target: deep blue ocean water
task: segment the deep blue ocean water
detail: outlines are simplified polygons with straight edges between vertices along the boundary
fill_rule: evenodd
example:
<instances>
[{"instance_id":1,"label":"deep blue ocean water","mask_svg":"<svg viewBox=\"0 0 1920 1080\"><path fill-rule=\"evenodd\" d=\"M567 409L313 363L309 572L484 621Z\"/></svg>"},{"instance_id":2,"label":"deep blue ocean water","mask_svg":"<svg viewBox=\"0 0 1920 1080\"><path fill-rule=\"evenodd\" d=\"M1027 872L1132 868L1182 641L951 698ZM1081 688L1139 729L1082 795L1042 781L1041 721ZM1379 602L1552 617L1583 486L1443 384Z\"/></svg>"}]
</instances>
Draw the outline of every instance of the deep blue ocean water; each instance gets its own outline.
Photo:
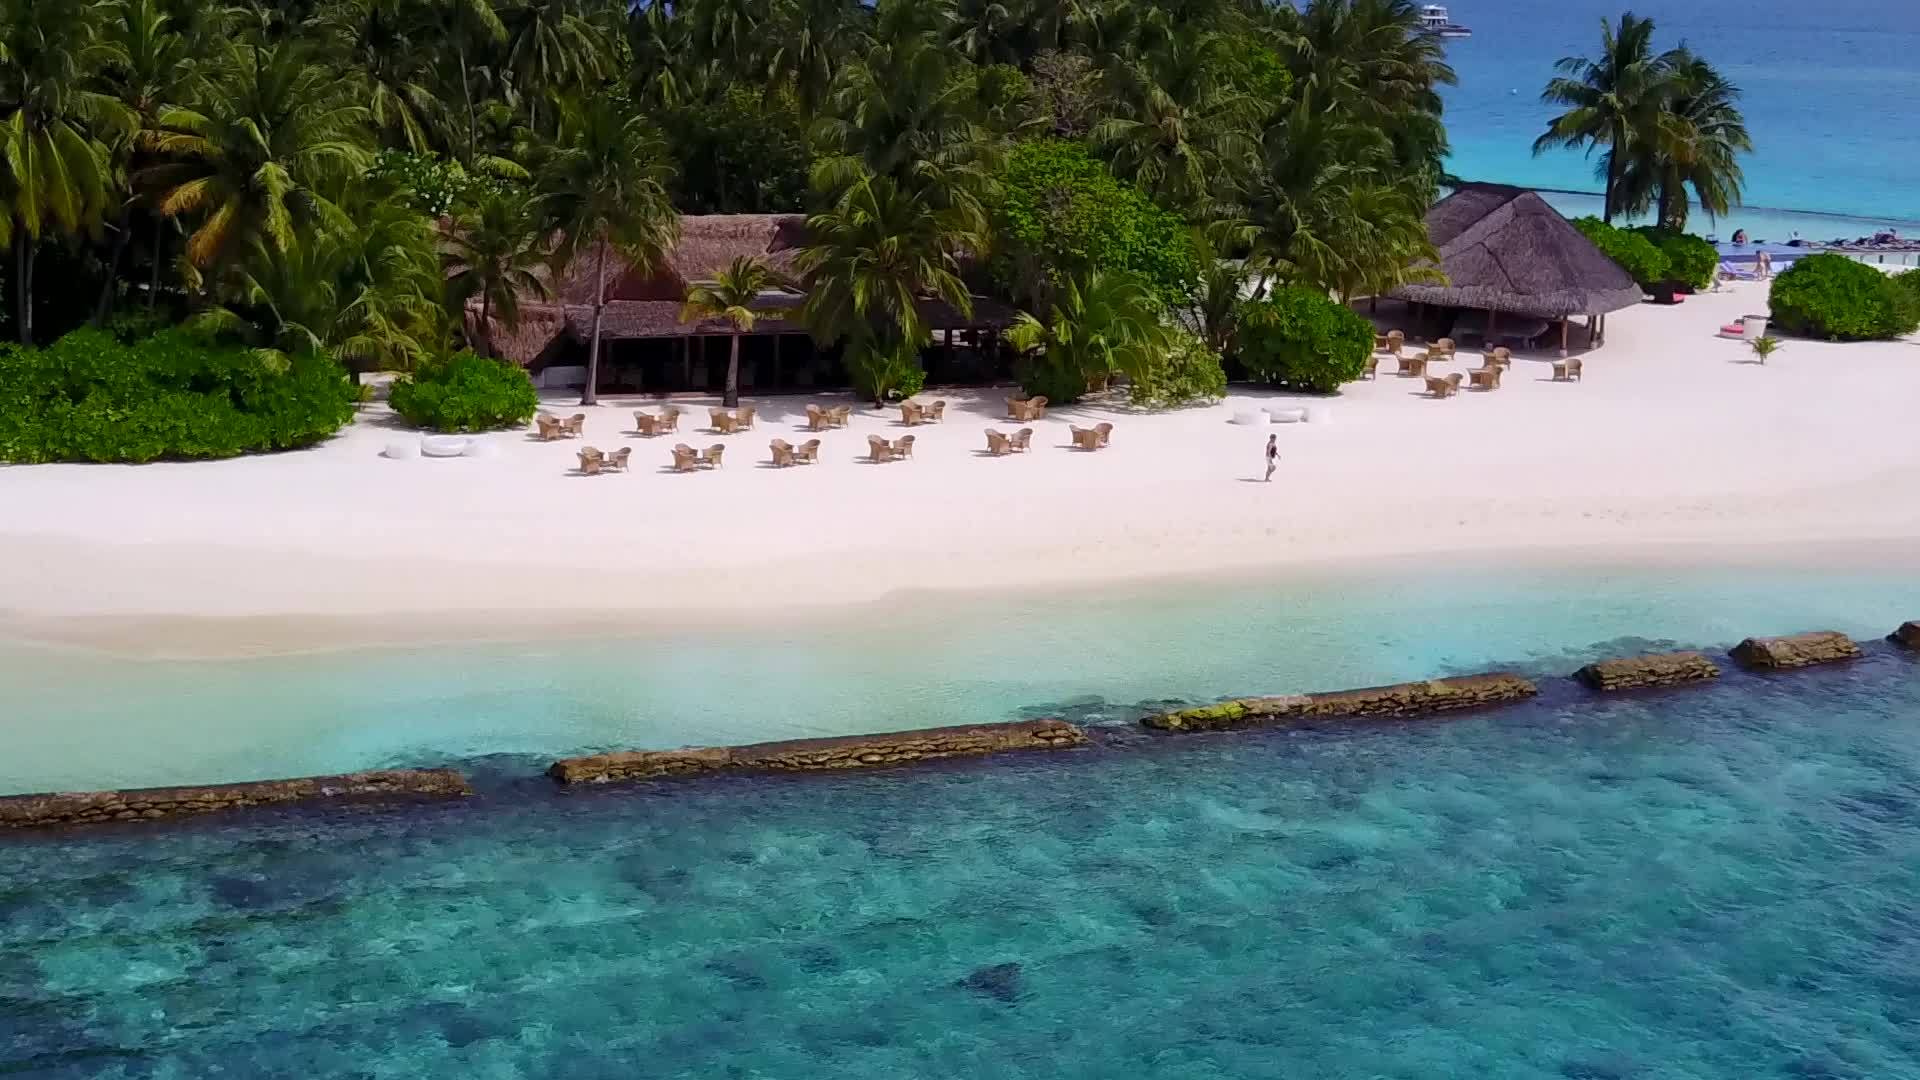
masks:
<instances>
[{"instance_id":1,"label":"deep blue ocean water","mask_svg":"<svg viewBox=\"0 0 1920 1080\"><path fill-rule=\"evenodd\" d=\"M1920 661L1881 645L1854 666L1602 701L1557 682L1539 703L1456 719L1181 738L1134 736L1128 710L1096 709L1112 736L1086 752L837 778L730 780L564 794L526 776L536 761L487 758L479 798L454 806L295 812L0 841L0 1075L40 1078L888 1078L1568 1078L1579 1080L1920 1077Z\"/></svg>"},{"instance_id":2,"label":"deep blue ocean water","mask_svg":"<svg viewBox=\"0 0 1920 1080\"><path fill-rule=\"evenodd\" d=\"M1920 4L1902 0L1647 0L1634 3L1597 3L1592 0L1459 0L1448 5L1455 21L1472 27L1473 37L1448 43L1448 57L1460 76L1460 86L1447 92L1446 121L1454 149L1451 169L1461 177L1597 193L1591 162L1573 150L1533 158L1530 147L1555 111L1537 100L1557 58L1597 51L1600 21L1628 10L1655 19L1662 48L1685 40L1745 90L1743 104L1757 151L1746 161L1748 206L1716 226L1723 238L1739 227L1778 241L1797 228L1809 240L1862 235L1872 222L1780 215L1769 211L1814 211L1856 219L1920 220L1920 46ZM1700 232L1715 228L1703 220L1693 223Z\"/></svg>"}]
</instances>

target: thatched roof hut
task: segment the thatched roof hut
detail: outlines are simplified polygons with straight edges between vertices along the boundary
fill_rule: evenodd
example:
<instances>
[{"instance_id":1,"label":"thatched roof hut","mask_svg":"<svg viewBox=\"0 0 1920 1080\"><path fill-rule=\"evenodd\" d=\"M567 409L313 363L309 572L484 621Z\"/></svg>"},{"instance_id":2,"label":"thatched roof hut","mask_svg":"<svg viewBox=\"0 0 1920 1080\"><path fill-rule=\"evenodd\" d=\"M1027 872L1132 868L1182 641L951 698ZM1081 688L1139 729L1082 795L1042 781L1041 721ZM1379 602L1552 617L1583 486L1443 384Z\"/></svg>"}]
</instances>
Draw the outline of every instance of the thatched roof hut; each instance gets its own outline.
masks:
<instances>
[{"instance_id":1,"label":"thatched roof hut","mask_svg":"<svg viewBox=\"0 0 1920 1080\"><path fill-rule=\"evenodd\" d=\"M1431 241L1438 250L1447 285L1412 284L1393 289L1391 296L1413 302L1559 320L1578 315L1600 315L1641 303L1644 295L1630 275L1583 236L1572 224L1534 191L1502 185L1467 183L1433 206L1425 217Z\"/></svg>"}]
</instances>

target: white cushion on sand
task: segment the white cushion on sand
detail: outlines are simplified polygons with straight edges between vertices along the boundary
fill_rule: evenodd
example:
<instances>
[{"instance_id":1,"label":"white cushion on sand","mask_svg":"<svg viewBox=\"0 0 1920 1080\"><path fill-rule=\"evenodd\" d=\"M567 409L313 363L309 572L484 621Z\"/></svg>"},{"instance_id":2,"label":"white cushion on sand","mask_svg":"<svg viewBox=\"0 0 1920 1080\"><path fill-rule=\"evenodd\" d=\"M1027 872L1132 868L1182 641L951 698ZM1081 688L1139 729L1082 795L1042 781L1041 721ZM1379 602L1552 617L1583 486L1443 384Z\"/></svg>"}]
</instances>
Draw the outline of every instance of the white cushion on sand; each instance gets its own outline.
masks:
<instances>
[{"instance_id":1,"label":"white cushion on sand","mask_svg":"<svg viewBox=\"0 0 1920 1080\"><path fill-rule=\"evenodd\" d=\"M498 450L493 442L477 438L468 439L468 445L464 451L462 456L474 458L494 458L498 456Z\"/></svg>"},{"instance_id":2,"label":"white cushion on sand","mask_svg":"<svg viewBox=\"0 0 1920 1080\"><path fill-rule=\"evenodd\" d=\"M398 441L387 443L382 455L391 459L413 459L419 457L420 449L418 441Z\"/></svg>"},{"instance_id":3,"label":"white cushion on sand","mask_svg":"<svg viewBox=\"0 0 1920 1080\"><path fill-rule=\"evenodd\" d=\"M425 437L420 442L420 452L428 457L444 458L461 456L468 448L472 440L461 436L438 435Z\"/></svg>"},{"instance_id":4,"label":"white cushion on sand","mask_svg":"<svg viewBox=\"0 0 1920 1080\"><path fill-rule=\"evenodd\" d=\"M1235 412L1232 422L1238 425L1249 426L1265 425L1269 419L1267 412L1263 410L1244 410Z\"/></svg>"},{"instance_id":5,"label":"white cushion on sand","mask_svg":"<svg viewBox=\"0 0 1920 1080\"><path fill-rule=\"evenodd\" d=\"M1272 423L1287 423L1304 422L1307 417L1307 410L1303 408L1274 410L1271 414Z\"/></svg>"}]
</instances>

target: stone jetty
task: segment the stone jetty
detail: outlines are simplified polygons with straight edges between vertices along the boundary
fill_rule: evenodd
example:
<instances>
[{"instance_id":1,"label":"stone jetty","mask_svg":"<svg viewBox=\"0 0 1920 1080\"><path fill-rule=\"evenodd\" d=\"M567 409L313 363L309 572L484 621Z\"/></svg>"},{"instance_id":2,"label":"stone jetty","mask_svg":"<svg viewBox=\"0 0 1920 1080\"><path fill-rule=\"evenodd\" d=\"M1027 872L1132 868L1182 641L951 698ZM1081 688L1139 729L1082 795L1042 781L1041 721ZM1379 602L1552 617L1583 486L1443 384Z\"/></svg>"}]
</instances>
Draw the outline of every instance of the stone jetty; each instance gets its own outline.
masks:
<instances>
[{"instance_id":1,"label":"stone jetty","mask_svg":"<svg viewBox=\"0 0 1920 1080\"><path fill-rule=\"evenodd\" d=\"M38 794L0 797L0 830L164 819L251 807L334 800L368 801L452 798L472 795L472 788L462 773L444 769L370 771L336 775L203 786Z\"/></svg>"},{"instance_id":2,"label":"stone jetty","mask_svg":"<svg viewBox=\"0 0 1920 1080\"><path fill-rule=\"evenodd\" d=\"M1751 637L1742 641L1731 650L1730 655L1738 663L1749 670L1760 671L1783 670L1852 660L1860 657L1862 653L1858 645L1844 634L1831 631L1820 631L1777 637Z\"/></svg>"},{"instance_id":3,"label":"stone jetty","mask_svg":"<svg viewBox=\"0 0 1920 1080\"><path fill-rule=\"evenodd\" d=\"M1512 703L1532 697L1539 691L1533 682L1513 673L1489 673L1362 689L1237 700L1150 716L1141 721L1148 727L1168 732L1191 732L1304 723L1322 719L1373 717L1408 717Z\"/></svg>"},{"instance_id":4,"label":"stone jetty","mask_svg":"<svg viewBox=\"0 0 1920 1080\"><path fill-rule=\"evenodd\" d=\"M1575 677L1595 690L1612 692L1673 685L1718 678L1721 672L1718 665L1702 653L1687 651L1600 660L1587 665L1576 672Z\"/></svg>"},{"instance_id":5,"label":"stone jetty","mask_svg":"<svg viewBox=\"0 0 1920 1080\"><path fill-rule=\"evenodd\" d=\"M954 757L987 755L1013 751L1058 750L1086 745L1089 740L1081 728L1057 719L970 725L878 734L659 751L620 751L556 761L546 773L561 784L621 782L732 772L810 772L895 767Z\"/></svg>"}]
</instances>

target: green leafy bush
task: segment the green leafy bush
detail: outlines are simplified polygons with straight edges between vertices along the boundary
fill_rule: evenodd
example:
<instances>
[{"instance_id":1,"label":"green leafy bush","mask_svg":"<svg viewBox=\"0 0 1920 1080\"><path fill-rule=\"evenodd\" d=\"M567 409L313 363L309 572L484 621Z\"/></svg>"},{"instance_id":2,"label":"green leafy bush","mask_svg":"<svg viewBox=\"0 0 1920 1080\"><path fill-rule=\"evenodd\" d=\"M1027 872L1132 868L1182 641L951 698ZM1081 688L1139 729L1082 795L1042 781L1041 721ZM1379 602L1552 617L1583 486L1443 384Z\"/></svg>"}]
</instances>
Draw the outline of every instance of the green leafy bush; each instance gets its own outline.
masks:
<instances>
[{"instance_id":1,"label":"green leafy bush","mask_svg":"<svg viewBox=\"0 0 1920 1080\"><path fill-rule=\"evenodd\" d=\"M1075 402L1088 392L1088 376L1076 366L1065 362L1055 353L1037 352L1020 357L1016 362L1014 374L1025 396L1044 396L1054 405Z\"/></svg>"},{"instance_id":2,"label":"green leafy bush","mask_svg":"<svg viewBox=\"0 0 1920 1080\"><path fill-rule=\"evenodd\" d=\"M1647 236L1639 232L1620 229L1591 216L1572 220L1572 224L1598 248L1619 265L1644 289L1650 290L1672 278L1671 260Z\"/></svg>"},{"instance_id":3,"label":"green leafy bush","mask_svg":"<svg viewBox=\"0 0 1920 1080\"><path fill-rule=\"evenodd\" d=\"M180 330L169 330L129 344L104 331L82 328L42 349L0 347L0 460L16 462L144 462L159 459L218 458L311 445L338 431L354 414L354 386L344 369L330 357L308 354L271 360L241 346L213 344Z\"/></svg>"},{"instance_id":4,"label":"green leafy bush","mask_svg":"<svg viewBox=\"0 0 1920 1080\"><path fill-rule=\"evenodd\" d=\"M526 424L538 407L538 396L526 372L517 366L462 352L444 360L422 362L413 373L398 377L391 388L389 402L393 410L413 425L446 432L487 430Z\"/></svg>"},{"instance_id":5,"label":"green leafy bush","mask_svg":"<svg viewBox=\"0 0 1920 1080\"><path fill-rule=\"evenodd\" d=\"M1920 330L1920 296L1916 284L1887 276L1876 269L1836 254L1816 254L1798 260L1774 279L1770 294L1771 316L1775 325L1791 334L1841 341L1890 339Z\"/></svg>"},{"instance_id":6,"label":"green leafy bush","mask_svg":"<svg viewBox=\"0 0 1920 1080\"><path fill-rule=\"evenodd\" d=\"M1912 270L1893 275L1890 279L1897 294L1897 302L1904 306L1903 317L1920 324L1920 270Z\"/></svg>"},{"instance_id":7,"label":"green leafy bush","mask_svg":"<svg viewBox=\"0 0 1920 1080\"><path fill-rule=\"evenodd\" d=\"M910 342L888 342L864 337L847 342L844 359L853 388L858 395L879 405L890 397L904 399L924 389L925 372L919 365L917 346Z\"/></svg>"},{"instance_id":8,"label":"green leafy bush","mask_svg":"<svg viewBox=\"0 0 1920 1080\"><path fill-rule=\"evenodd\" d=\"M1146 369L1133 375L1130 381L1130 398L1134 405L1151 408L1170 408L1192 404L1217 402L1226 395L1226 376L1219 357L1198 335L1181 332L1175 338L1172 346Z\"/></svg>"},{"instance_id":9,"label":"green leafy bush","mask_svg":"<svg viewBox=\"0 0 1920 1080\"><path fill-rule=\"evenodd\" d=\"M1702 237L1679 231L1649 226L1628 230L1646 238L1668 262L1667 279L1689 292L1710 287L1719 263L1719 255L1713 245ZM1660 283L1641 281L1644 288Z\"/></svg>"},{"instance_id":10,"label":"green leafy bush","mask_svg":"<svg viewBox=\"0 0 1920 1080\"><path fill-rule=\"evenodd\" d=\"M1013 295L1030 304L1068 278L1084 278L1094 271L1124 271L1138 276L1168 304L1191 297L1200 281L1201 260L1190 235L1179 218L1155 205L1146 195L1121 181L1079 144L1052 139L1021 143L1009 155L992 213L996 255L989 266L997 281Z\"/></svg>"},{"instance_id":11,"label":"green leafy bush","mask_svg":"<svg viewBox=\"0 0 1920 1080\"><path fill-rule=\"evenodd\" d=\"M1373 347L1374 329L1363 317L1319 292L1301 287L1284 287L1263 300L1243 302L1238 315L1237 347L1239 360L1252 374L1295 389L1321 393L1332 393L1342 384L1359 379Z\"/></svg>"}]
</instances>

